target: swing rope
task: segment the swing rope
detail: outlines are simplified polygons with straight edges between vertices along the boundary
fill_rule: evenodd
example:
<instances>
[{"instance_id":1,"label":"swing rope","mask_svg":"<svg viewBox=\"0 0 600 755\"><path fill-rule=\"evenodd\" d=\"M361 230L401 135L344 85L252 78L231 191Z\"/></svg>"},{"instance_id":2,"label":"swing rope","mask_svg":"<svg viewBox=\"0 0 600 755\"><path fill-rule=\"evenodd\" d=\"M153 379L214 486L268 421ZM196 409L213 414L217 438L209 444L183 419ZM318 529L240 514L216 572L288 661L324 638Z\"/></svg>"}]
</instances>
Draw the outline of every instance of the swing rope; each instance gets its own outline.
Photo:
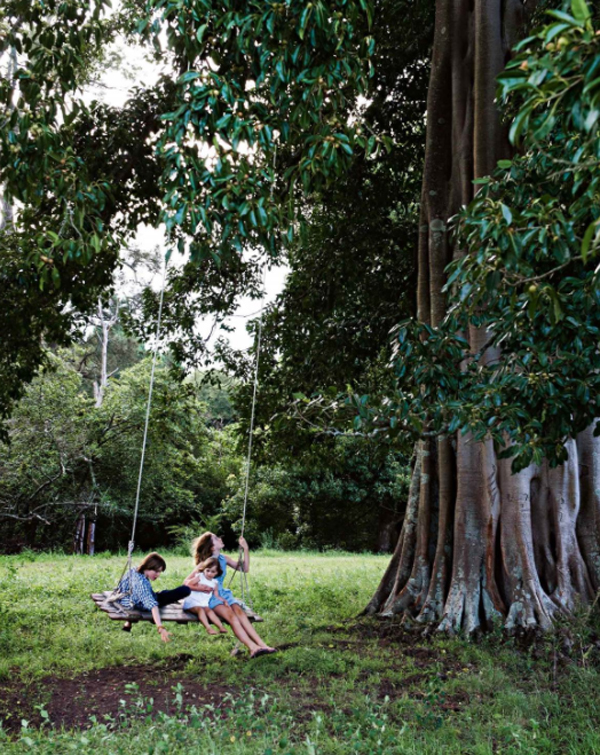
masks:
<instances>
[{"instance_id":1,"label":"swing rope","mask_svg":"<svg viewBox=\"0 0 600 755\"><path fill-rule=\"evenodd\" d=\"M259 381L259 365L260 361L263 318L265 306L263 302L259 313L257 337L256 342L256 351L253 392L249 432L245 479L245 484L241 531L240 537L244 537L247 509L253 438L257 397ZM252 612L254 612L244 560L244 551L240 545L237 568L233 573L228 584L231 586L236 574L240 572L241 596L242 602L248 606ZM273 174L271 179L270 194L271 206L272 208L275 183L275 173L277 158L277 146L275 144L273 158ZM266 286L266 265L263 270L263 292Z\"/></svg>"},{"instance_id":2,"label":"swing rope","mask_svg":"<svg viewBox=\"0 0 600 755\"><path fill-rule=\"evenodd\" d=\"M131 535L128 548L128 555L130 560L133 552L141 491L142 480L146 449L152 398L155 379L155 372L157 360L159 344L161 324L168 263L166 258L163 270L163 276L160 295L155 338L155 344L153 356L149 388L145 419L143 439L135 502L134 514Z\"/></svg>"},{"instance_id":3,"label":"swing rope","mask_svg":"<svg viewBox=\"0 0 600 755\"><path fill-rule=\"evenodd\" d=\"M141 453L137 485L131 534L128 546L127 561L111 597L109 602L114 602L131 593L132 587L130 583L128 593L118 593L118 587L126 573L132 569L132 556L135 545L135 538L139 507L146 449L152 400L155 378L155 374L160 336L161 324L168 263L167 257L164 264L157 319L154 348L145 418Z\"/></svg>"},{"instance_id":4,"label":"swing rope","mask_svg":"<svg viewBox=\"0 0 600 755\"><path fill-rule=\"evenodd\" d=\"M256 353L254 376L253 394L251 410L248 445L243 509L241 533L242 538L244 534L246 518L247 506L249 489L250 469L255 417L255 411L258 387L259 379L259 364L261 345L263 318L264 306L260 312L258 327ZM266 277L264 274L263 283Z\"/></svg>"},{"instance_id":5,"label":"swing rope","mask_svg":"<svg viewBox=\"0 0 600 755\"><path fill-rule=\"evenodd\" d=\"M261 344L263 319L264 305L260 311L257 335L253 393L251 409L245 479L245 484L241 531L240 537L244 537L247 508L249 488L252 448L255 418L255 412L259 380L259 368ZM229 583L230 585L238 572L240 573L241 597L242 602L254 611L249 588L247 573L245 569L244 556L244 551L240 545L237 568L233 573ZM263 289L266 278L266 268L263 277Z\"/></svg>"}]
</instances>

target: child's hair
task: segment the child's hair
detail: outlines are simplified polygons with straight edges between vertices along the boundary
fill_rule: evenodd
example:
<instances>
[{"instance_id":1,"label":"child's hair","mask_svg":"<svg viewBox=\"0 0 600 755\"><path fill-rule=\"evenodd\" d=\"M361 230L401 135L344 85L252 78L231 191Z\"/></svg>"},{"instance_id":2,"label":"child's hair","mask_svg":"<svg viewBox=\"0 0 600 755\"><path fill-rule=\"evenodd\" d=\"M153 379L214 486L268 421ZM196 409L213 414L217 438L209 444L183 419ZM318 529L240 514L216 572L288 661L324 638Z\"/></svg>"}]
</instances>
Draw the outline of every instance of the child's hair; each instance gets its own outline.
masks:
<instances>
[{"instance_id":1,"label":"child's hair","mask_svg":"<svg viewBox=\"0 0 600 755\"><path fill-rule=\"evenodd\" d=\"M217 576L221 576L223 574L221 565L216 557L210 557L205 560L199 564L198 569L200 572L204 572L208 568L216 567Z\"/></svg>"},{"instance_id":2,"label":"child's hair","mask_svg":"<svg viewBox=\"0 0 600 755\"><path fill-rule=\"evenodd\" d=\"M161 556L156 552L152 552L143 559L137 569L139 573L150 570L158 571L162 572L166 571L166 563L162 556Z\"/></svg>"},{"instance_id":3,"label":"child's hair","mask_svg":"<svg viewBox=\"0 0 600 755\"><path fill-rule=\"evenodd\" d=\"M195 564L199 564L212 556L213 548L212 537L213 539L213 533L209 532L205 532L193 541L191 547L192 556L193 556Z\"/></svg>"}]
</instances>

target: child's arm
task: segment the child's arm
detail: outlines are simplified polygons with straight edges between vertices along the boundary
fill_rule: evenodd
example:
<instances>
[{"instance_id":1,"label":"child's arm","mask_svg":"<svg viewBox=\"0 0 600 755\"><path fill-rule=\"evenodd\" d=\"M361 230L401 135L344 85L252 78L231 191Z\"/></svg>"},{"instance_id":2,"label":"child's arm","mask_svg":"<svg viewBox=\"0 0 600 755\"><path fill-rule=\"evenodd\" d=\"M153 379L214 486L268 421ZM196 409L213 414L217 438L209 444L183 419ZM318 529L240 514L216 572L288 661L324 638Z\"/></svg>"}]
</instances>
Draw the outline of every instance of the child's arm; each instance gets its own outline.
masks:
<instances>
[{"instance_id":1,"label":"child's arm","mask_svg":"<svg viewBox=\"0 0 600 755\"><path fill-rule=\"evenodd\" d=\"M158 632L163 642L169 642L171 635L162 624L160 613L158 606L152 607L152 614L155 625L157 626Z\"/></svg>"},{"instance_id":2,"label":"child's arm","mask_svg":"<svg viewBox=\"0 0 600 755\"><path fill-rule=\"evenodd\" d=\"M214 588L213 593L215 597L216 598L222 601L224 605L229 605L227 601L224 597L220 595L219 590L218 584L216 584Z\"/></svg>"}]
</instances>

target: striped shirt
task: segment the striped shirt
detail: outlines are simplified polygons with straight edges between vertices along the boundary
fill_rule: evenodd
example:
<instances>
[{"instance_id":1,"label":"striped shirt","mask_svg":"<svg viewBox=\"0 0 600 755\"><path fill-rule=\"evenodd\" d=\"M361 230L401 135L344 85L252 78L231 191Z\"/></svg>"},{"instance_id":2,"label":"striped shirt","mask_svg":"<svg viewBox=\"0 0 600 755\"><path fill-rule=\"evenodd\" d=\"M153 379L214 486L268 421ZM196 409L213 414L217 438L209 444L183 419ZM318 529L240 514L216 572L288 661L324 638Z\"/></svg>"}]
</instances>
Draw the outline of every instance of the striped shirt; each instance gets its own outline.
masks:
<instances>
[{"instance_id":1,"label":"striped shirt","mask_svg":"<svg viewBox=\"0 0 600 755\"><path fill-rule=\"evenodd\" d=\"M126 594L119 601L122 606L126 608L134 608L142 610L151 611L155 607L159 605L150 582L147 577L140 573L135 569L131 569L123 578L119 584L118 591Z\"/></svg>"}]
</instances>

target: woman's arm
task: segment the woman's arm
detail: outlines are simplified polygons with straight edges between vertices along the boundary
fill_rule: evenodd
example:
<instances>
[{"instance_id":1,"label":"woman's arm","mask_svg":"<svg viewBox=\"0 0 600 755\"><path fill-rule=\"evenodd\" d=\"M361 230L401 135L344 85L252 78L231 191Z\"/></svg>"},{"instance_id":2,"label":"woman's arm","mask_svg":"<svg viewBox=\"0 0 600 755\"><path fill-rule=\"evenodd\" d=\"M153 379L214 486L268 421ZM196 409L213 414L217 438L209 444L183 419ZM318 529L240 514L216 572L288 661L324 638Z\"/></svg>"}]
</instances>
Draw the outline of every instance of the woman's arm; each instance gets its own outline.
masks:
<instances>
[{"instance_id":1,"label":"woman's arm","mask_svg":"<svg viewBox=\"0 0 600 755\"><path fill-rule=\"evenodd\" d=\"M186 578L183 584L188 587L193 591L197 591L209 593L213 590L209 587L201 583L198 578L198 568L196 567L192 573Z\"/></svg>"},{"instance_id":2,"label":"woman's arm","mask_svg":"<svg viewBox=\"0 0 600 755\"><path fill-rule=\"evenodd\" d=\"M248 573L250 564L248 544L244 537L240 537L239 542L240 546L243 550L243 565L238 558L238 560L233 560L230 556L225 556L225 559L228 566L234 570L239 570Z\"/></svg>"}]
</instances>

